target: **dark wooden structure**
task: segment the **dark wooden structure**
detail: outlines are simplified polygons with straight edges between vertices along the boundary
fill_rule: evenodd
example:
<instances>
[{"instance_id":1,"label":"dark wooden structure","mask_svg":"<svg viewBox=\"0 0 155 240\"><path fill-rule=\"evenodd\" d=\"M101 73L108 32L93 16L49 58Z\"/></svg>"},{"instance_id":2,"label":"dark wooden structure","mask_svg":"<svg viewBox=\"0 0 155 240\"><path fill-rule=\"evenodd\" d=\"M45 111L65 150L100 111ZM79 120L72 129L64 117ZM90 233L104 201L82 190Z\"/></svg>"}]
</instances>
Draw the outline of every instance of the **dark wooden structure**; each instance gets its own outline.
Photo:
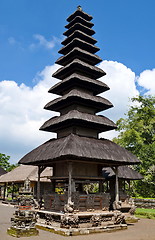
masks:
<instances>
[{"instance_id":1,"label":"dark wooden structure","mask_svg":"<svg viewBox=\"0 0 155 240\"><path fill-rule=\"evenodd\" d=\"M4 194L5 194L5 190L6 188L2 185L0 183L0 199L2 199ZM1 176L7 173L1 166L0 169L0 176Z\"/></svg>"},{"instance_id":2,"label":"dark wooden structure","mask_svg":"<svg viewBox=\"0 0 155 240\"><path fill-rule=\"evenodd\" d=\"M100 93L109 90L108 86L97 79L107 74L95 65L101 62L101 58L95 53L100 49L94 44L97 42L92 36L95 32L93 29L92 16L86 13L79 6L76 11L67 18L68 24L64 27L68 30L63 33L66 37L62 43L63 47L58 52L63 55L55 62L62 66L52 75L61 81L49 89L49 93L58 94L60 97L46 104L45 109L47 110L60 112L60 116L54 117L48 120L41 126L40 130L57 133L57 138L48 141L33 150L21 159L19 163L35 165L39 166L39 175L42 167L53 166L53 175L51 178L51 188L45 199L45 205L49 210L70 212L75 211L87 211L91 209L98 210L108 209L109 205L109 195L102 192L102 186L99 193L92 196L83 193L83 185L93 182L98 182L101 186L104 179L102 173L103 166L110 166L114 167L116 175L116 193L115 191L116 201L119 198L118 193L117 167L121 165L130 165L139 163L139 160L131 153L111 141L104 139L99 139L99 133L111 130L116 129L115 123L103 115L96 115L100 112L113 107L112 103L107 99L97 96ZM64 195L55 194L55 188L59 186L64 190Z\"/></svg>"},{"instance_id":3,"label":"dark wooden structure","mask_svg":"<svg viewBox=\"0 0 155 240\"><path fill-rule=\"evenodd\" d=\"M128 203L130 199L130 194L129 196L126 191L127 189L130 193L131 188L130 185L131 181L138 180L142 180L143 178L143 176L141 174L130 167L126 166L119 166L118 169L118 173L119 191L119 199L122 203L122 206L125 202L126 204ZM102 170L102 173L105 180L104 179L104 183L107 183L106 190L106 192L110 193L110 198L111 206L115 200L115 181L116 177L115 173L112 168L108 167L104 167Z\"/></svg>"}]
</instances>

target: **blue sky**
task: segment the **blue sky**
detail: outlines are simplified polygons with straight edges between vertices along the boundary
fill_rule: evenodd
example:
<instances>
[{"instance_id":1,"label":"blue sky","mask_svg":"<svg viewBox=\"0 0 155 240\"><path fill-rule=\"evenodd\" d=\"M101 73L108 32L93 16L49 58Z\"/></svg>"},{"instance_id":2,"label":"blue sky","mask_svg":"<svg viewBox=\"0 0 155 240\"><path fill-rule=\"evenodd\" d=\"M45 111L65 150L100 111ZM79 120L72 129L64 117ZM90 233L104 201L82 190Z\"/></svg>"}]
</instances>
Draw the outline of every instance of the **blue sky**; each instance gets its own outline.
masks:
<instances>
[{"instance_id":1,"label":"blue sky","mask_svg":"<svg viewBox=\"0 0 155 240\"><path fill-rule=\"evenodd\" d=\"M154 67L155 51L155 15L154 11L155 7L155 0L144 1L122 0L86 0L81 1L71 0L59 0L55 1L49 0L13 0L1 0L0 7L0 80L14 80L19 83L23 82L30 86L33 84L32 80L35 76L37 72L44 68L44 66L51 64L58 58L57 52L60 47L60 43L56 43L53 49L46 49L42 46L31 49L30 45L39 43L35 36L37 34L44 36L49 42L55 37L61 40L64 27L66 23L66 19L76 8L80 4L86 12L90 14L94 17L93 21L95 25L93 29L97 32L95 36L98 41L98 45L101 49L99 54L103 59L110 60L115 60L124 64L138 74L145 69L151 69Z\"/></svg>"},{"instance_id":2,"label":"blue sky","mask_svg":"<svg viewBox=\"0 0 155 240\"><path fill-rule=\"evenodd\" d=\"M43 133L38 130L42 123L55 114L43 110L43 106L55 97L47 93L48 89L56 82L51 76L58 66L54 64L59 56L58 51L61 47L61 42L63 38L64 27L67 23L66 18L75 11L78 5L81 5L84 11L93 16L94 29L97 33L93 36L98 40L97 46L101 49L98 54L104 61L99 65L108 75L102 80L110 86L111 90L103 95L113 102L115 106L114 110L106 111L107 116L115 121L121 117L127 111L129 103L128 99L140 93L141 89L150 94L155 94L155 29L155 0L129 0L59 0L55 1L49 0L0 0L0 106L1 110L0 119L0 152L4 153L11 156L11 161L16 162L25 154L54 135L47 133ZM116 134L110 133L107 137L111 138Z\"/></svg>"}]
</instances>

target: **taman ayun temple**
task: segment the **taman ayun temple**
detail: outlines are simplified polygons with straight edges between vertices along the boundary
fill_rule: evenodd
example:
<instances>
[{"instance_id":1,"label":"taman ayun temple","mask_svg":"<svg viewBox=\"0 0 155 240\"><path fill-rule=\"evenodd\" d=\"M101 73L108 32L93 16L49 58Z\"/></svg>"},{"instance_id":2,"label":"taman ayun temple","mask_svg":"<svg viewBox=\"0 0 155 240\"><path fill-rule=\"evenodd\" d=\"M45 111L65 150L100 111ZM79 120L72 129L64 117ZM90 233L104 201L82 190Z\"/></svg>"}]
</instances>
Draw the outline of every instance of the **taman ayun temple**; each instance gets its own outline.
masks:
<instances>
[{"instance_id":1,"label":"taman ayun temple","mask_svg":"<svg viewBox=\"0 0 155 240\"><path fill-rule=\"evenodd\" d=\"M94 232L98 232L122 229L127 228L124 215L121 210L121 204L119 194L118 167L121 166L138 164L139 160L132 154L110 140L99 138L99 133L116 129L115 123L106 117L97 113L113 107L112 103L107 99L97 95L109 90L109 87L103 82L98 79L103 77L106 73L96 65L102 61L100 57L96 54L100 49L95 45L97 41L92 36L96 33L93 29L92 16L86 13L79 6L76 11L67 18L68 24L64 27L67 29L64 33L65 38L62 43L62 47L59 52L62 56L55 62L61 66L52 76L60 81L49 89L49 93L59 95L59 97L45 105L46 110L59 112L61 116L56 116L49 119L41 126L40 130L49 132L53 132L57 134L57 138L52 139L44 143L23 157L19 162L21 164L33 165L38 166L38 200L44 198L44 209L37 211L40 217L37 224L43 228L50 228L52 231L66 235L86 234ZM40 196L40 173L47 167L53 167L53 174L51 177L51 186L44 196ZM110 193L106 192L104 184L105 180L102 169L108 167L112 168L115 175L115 181L113 181L113 198L110 197ZM94 193L88 190L92 183L98 185L98 191ZM128 210L133 209L128 202Z\"/></svg>"}]
</instances>

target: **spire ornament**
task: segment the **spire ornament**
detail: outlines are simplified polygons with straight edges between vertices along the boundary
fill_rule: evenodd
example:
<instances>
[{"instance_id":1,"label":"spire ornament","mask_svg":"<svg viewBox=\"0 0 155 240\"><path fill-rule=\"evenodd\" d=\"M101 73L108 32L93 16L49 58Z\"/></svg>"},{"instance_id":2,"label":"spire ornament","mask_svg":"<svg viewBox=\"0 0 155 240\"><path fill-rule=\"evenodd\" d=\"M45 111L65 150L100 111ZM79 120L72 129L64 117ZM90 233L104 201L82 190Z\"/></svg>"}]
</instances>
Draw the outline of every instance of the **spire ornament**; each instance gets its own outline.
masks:
<instances>
[{"instance_id":1,"label":"spire ornament","mask_svg":"<svg viewBox=\"0 0 155 240\"><path fill-rule=\"evenodd\" d=\"M81 11L82 11L82 7L80 6L81 5L77 6L77 9Z\"/></svg>"}]
</instances>

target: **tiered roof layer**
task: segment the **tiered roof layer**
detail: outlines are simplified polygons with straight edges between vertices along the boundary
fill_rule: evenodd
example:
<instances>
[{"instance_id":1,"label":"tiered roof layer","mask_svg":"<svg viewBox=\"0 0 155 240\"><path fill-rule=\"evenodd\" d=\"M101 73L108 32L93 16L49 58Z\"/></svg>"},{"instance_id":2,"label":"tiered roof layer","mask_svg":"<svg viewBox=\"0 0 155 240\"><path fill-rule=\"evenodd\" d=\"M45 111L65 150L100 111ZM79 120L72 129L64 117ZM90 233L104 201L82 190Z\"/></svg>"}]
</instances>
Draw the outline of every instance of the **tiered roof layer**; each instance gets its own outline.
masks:
<instances>
[{"instance_id":1,"label":"tiered roof layer","mask_svg":"<svg viewBox=\"0 0 155 240\"><path fill-rule=\"evenodd\" d=\"M45 105L45 109L49 110L60 111L61 115L50 119L43 124L40 129L46 131L51 131L56 132L65 131L65 129L71 127L70 131L66 131L66 136L71 133L76 133L75 128L81 128L89 130L92 128L97 131L95 136L93 131L92 137L97 137L99 132L115 129L116 125L106 117L95 115L96 113L107 109L113 106L109 101L96 95L97 90L93 90L100 87L105 91L108 90L109 87L97 80L97 79L105 75L106 73L95 65L101 62L101 58L95 54L99 49L95 44L96 40L91 37L95 32L92 28L94 24L90 21L91 17L85 13L79 8L72 16L68 18L69 23L66 25L67 31L63 34L68 37L63 42L64 46L60 49L59 53L64 54L55 62L62 66L52 76L63 81L48 91L53 93L59 86L59 94L63 96ZM85 131L81 130L79 134L83 136L87 136ZM68 87L67 91L65 91L64 87L65 81ZM58 137L65 135L63 134L59 134Z\"/></svg>"},{"instance_id":2,"label":"tiered roof layer","mask_svg":"<svg viewBox=\"0 0 155 240\"><path fill-rule=\"evenodd\" d=\"M46 104L45 109L60 112L60 116L53 117L45 122L40 129L46 131L59 133L58 134L56 139L52 139L36 148L21 159L19 163L38 165L45 165L50 166L58 161L75 161L96 163L108 166L135 164L139 163L139 160L125 149L110 141L105 139L98 139L98 133L110 130L117 128L114 122L104 116L96 115L99 111L103 111L112 107L112 103L106 99L105 99L96 95L110 89L105 83L97 79L107 74L103 70L96 66L102 59L95 53L100 49L95 45L97 41L92 36L94 33L92 20L92 16L82 11L79 7L73 14L68 17L68 23L66 26L67 30L64 34L67 38L62 42L63 46L59 52L62 56L55 62L62 66L53 75L53 77L57 78L61 81L49 89L49 93L54 93L60 95L60 97Z\"/></svg>"}]
</instances>

